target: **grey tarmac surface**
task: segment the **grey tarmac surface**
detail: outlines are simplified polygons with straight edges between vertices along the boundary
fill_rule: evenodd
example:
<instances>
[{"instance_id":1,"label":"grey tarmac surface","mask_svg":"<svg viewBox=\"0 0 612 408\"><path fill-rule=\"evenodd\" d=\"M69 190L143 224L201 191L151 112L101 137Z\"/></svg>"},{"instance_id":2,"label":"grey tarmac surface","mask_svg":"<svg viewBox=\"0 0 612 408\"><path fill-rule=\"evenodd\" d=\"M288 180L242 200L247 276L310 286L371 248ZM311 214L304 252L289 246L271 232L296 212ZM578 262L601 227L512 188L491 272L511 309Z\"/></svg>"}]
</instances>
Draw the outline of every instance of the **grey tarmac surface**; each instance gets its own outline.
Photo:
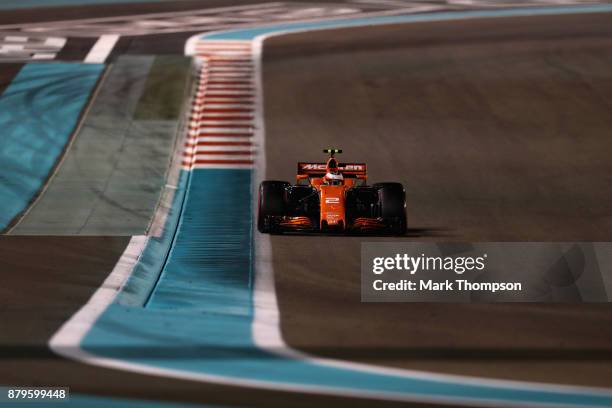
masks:
<instances>
[{"instance_id":1,"label":"grey tarmac surface","mask_svg":"<svg viewBox=\"0 0 612 408\"><path fill-rule=\"evenodd\" d=\"M266 42L263 67L266 132L267 179L293 179L297 161L322 160L321 148L329 146L344 148L343 161L367 161L371 181L401 181L407 188L409 233L403 240L476 241L609 241L612 235L612 169L612 129L612 14L516 18L413 24L314 32L273 38ZM396 239L289 235L271 237L274 269L284 337L291 346L317 354L400 367L494 377L612 387L612 307L608 304L574 305L502 304L485 305L405 304L360 304L360 242Z\"/></svg>"},{"instance_id":2,"label":"grey tarmac surface","mask_svg":"<svg viewBox=\"0 0 612 408\"><path fill-rule=\"evenodd\" d=\"M4 91L10 84L13 79L18 73L23 65L18 63L11 63L5 64L0 65L0 96Z\"/></svg>"},{"instance_id":3,"label":"grey tarmac surface","mask_svg":"<svg viewBox=\"0 0 612 408\"><path fill-rule=\"evenodd\" d=\"M16 349L15 355L22 355L18 350L21 346L25 352L30 347L44 346L45 342L67 318L78 310L112 270L129 241L129 237L22 237L0 236L0 251L2 283L0 287L0 357L4 359L11 356L5 351Z\"/></svg>"},{"instance_id":4,"label":"grey tarmac surface","mask_svg":"<svg viewBox=\"0 0 612 408\"><path fill-rule=\"evenodd\" d=\"M159 13L179 11L197 10L202 8L227 7L228 3L226 0L180 0L176 1L162 1L147 3L124 3L70 6L64 7L36 7L35 9L27 8L8 10L0 10L0 24L10 24L66 20L99 17L110 17L136 14ZM259 0L232 0L232 5L241 4L248 4L259 3Z\"/></svg>"},{"instance_id":5,"label":"grey tarmac surface","mask_svg":"<svg viewBox=\"0 0 612 408\"><path fill-rule=\"evenodd\" d=\"M229 8L237 6L271 3L275 2L260 0L169 0L147 3L122 3L87 5L71 5L64 7L37 7L35 12L27 8L8 10L0 10L0 24L11 24L53 21L88 18L110 17L139 14L160 13L206 9L211 8ZM361 7L375 10L391 6L400 7L410 6L409 2L401 2L385 4L375 0L367 1L352 2L353 7ZM310 3L321 4L331 3L336 4L349 4L345 1L341 0L285 0L281 3L297 3L306 4ZM459 2L448 8L473 8L478 6L478 2L471 4L463 4ZM424 0L425 4L440 4L446 6L447 2L443 0Z\"/></svg>"}]
</instances>

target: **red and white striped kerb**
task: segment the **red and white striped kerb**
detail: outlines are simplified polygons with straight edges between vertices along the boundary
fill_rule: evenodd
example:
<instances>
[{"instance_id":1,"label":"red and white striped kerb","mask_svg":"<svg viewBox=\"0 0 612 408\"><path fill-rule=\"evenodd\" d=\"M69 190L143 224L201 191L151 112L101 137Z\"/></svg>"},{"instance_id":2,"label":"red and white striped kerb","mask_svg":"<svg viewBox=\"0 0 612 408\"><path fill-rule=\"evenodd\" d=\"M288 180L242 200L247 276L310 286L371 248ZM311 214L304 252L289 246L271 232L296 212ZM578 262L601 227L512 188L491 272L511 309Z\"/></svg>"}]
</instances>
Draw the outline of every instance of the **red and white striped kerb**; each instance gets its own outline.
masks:
<instances>
[{"instance_id":1,"label":"red and white striped kerb","mask_svg":"<svg viewBox=\"0 0 612 408\"><path fill-rule=\"evenodd\" d=\"M184 152L183 165L184 169L209 168L252 168L254 162L255 146L253 141L254 133L255 98L254 71L250 41L222 41L200 40L196 46L196 58L200 58L202 62L198 80L196 93L190 115L188 134Z\"/></svg>"}]
</instances>

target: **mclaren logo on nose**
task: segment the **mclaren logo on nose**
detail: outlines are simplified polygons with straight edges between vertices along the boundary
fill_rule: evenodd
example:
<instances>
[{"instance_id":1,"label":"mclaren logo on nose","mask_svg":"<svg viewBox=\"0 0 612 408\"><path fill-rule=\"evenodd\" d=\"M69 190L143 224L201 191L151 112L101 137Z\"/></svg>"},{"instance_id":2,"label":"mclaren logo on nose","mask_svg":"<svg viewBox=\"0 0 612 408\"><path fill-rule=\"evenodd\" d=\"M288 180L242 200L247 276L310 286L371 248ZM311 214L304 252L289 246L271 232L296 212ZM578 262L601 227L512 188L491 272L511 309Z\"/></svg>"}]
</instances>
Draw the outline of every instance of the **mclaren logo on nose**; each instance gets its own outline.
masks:
<instances>
[{"instance_id":1,"label":"mclaren logo on nose","mask_svg":"<svg viewBox=\"0 0 612 408\"><path fill-rule=\"evenodd\" d=\"M337 168L341 171L365 171L365 166L358 164L345 164L347 165L340 164ZM327 167L326 164L318 163L308 163L304 164L301 164L301 170L314 170L325 171Z\"/></svg>"},{"instance_id":2,"label":"mclaren logo on nose","mask_svg":"<svg viewBox=\"0 0 612 408\"><path fill-rule=\"evenodd\" d=\"M326 168L326 165L324 164L303 164L302 167L302 169L307 170L323 170L323 172Z\"/></svg>"}]
</instances>

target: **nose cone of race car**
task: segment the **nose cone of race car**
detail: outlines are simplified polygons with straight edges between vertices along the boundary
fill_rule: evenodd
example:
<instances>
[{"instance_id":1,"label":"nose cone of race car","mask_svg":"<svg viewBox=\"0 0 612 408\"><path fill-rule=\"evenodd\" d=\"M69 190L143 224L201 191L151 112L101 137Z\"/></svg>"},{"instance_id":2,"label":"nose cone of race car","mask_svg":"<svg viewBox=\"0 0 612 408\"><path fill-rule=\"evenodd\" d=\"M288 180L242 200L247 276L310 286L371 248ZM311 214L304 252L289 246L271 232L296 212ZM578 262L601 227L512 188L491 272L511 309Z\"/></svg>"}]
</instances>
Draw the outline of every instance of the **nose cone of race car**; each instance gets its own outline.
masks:
<instances>
[{"instance_id":1,"label":"nose cone of race car","mask_svg":"<svg viewBox=\"0 0 612 408\"><path fill-rule=\"evenodd\" d=\"M323 230L328 228L339 229L343 230L346 224L345 217L345 207L344 186L340 185L339 186L330 185L326 186L321 186L321 198L320 202L321 208L320 214L321 220L321 229Z\"/></svg>"}]
</instances>

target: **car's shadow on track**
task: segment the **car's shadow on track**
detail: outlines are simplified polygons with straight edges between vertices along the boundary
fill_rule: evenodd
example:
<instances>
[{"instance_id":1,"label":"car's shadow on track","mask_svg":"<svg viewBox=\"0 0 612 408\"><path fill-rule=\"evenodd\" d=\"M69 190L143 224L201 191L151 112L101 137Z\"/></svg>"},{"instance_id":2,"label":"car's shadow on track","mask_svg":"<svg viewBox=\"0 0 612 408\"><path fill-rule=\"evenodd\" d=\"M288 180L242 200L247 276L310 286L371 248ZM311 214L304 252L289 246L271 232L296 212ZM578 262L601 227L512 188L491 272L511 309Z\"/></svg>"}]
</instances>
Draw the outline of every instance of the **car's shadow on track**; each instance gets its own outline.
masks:
<instances>
[{"instance_id":1,"label":"car's shadow on track","mask_svg":"<svg viewBox=\"0 0 612 408\"><path fill-rule=\"evenodd\" d=\"M314 232L292 231L276 232L269 234L275 236L293 236L316 237L374 237L397 238L424 238L439 237L441 238L454 236L449 229L441 228L408 228L405 234L400 235L396 234L388 234L372 232L368 233L356 233Z\"/></svg>"}]
</instances>

